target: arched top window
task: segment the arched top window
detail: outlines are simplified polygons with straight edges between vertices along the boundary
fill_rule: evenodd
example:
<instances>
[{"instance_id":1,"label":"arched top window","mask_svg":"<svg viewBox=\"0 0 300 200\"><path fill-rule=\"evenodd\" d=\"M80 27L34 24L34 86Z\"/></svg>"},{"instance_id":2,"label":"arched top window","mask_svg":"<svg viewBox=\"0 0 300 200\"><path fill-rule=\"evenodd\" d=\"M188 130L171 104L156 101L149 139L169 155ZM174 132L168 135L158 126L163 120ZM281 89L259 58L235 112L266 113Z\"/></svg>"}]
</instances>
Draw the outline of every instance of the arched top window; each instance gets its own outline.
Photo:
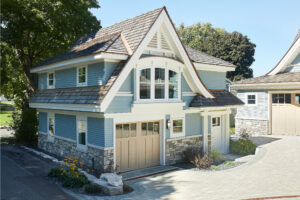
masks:
<instances>
[{"instance_id":1,"label":"arched top window","mask_svg":"<svg viewBox=\"0 0 300 200\"><path fill-rule=\"evenodd\" d=\"M141 68L137 70L137 100L179 100L181 95L179 94L180 90L181 80L180 71L174 68L162 67L158 67L154 66L150 67Z\"/></svg>"}]
</instances>

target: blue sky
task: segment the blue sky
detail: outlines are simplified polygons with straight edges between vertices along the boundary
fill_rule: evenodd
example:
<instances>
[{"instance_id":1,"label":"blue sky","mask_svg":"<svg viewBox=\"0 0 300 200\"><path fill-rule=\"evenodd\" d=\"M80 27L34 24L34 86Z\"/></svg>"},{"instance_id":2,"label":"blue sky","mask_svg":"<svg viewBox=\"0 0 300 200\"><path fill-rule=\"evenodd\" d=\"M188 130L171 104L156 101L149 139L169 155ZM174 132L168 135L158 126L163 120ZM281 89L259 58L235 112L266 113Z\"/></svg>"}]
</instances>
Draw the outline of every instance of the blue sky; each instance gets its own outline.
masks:
<instances>
[{"instance_id":1,"label":"blue sky","mask_svg":"<svg viewBox=\"0 0 300 200\"><path fill-rule=\"evenodd\" d=\"M248 36L252 42L256 44L255 61L251 67L254 71L254 77L263 75L269 70L278 62L294 40L297 32L300 28L300 0L220 0L149 0L145 1L137 0L107 0L100 2L101 9L92 9L93 14L100 20L103 27L108 26L123 20L160 7L165 6L176 26L183 22L186 25L191 25L198 22L204 23L209 22L215 27L223 28L229 32L236 31Z\"/></svg>"}]
</instances>

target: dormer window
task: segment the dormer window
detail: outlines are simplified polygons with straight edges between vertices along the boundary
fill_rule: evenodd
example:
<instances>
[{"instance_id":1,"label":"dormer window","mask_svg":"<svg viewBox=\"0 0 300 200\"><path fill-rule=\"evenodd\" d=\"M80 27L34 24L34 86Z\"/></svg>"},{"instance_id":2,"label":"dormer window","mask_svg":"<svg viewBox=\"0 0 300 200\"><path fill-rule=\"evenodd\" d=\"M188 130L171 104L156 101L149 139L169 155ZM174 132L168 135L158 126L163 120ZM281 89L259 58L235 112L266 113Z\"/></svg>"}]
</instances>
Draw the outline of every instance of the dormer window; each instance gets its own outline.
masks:
<instances>
[{"instance_id":1,"label":"dormer window","mask_svg":"<svg viewBox=\"0 0 300 200\"><path fill-rule=\"evenodd\" d=\"M77 70L77 86L86 86L87 84L87 68L84 66L80 66L82 67L78 67Z\"/></svg>"},{"instance_id":2,"label":"dormer window","mask_svg":"<svg viewBox=\"0 0 300 200\"><path fill-rule=\"evenodd\" d=\"M138 100L179 100L179 92L180 80L179 71L173 69L169 69L161 67L151 67L147 68L139 69L137 79L139 82L137 88Z\"/></svg>"},{"instance_id":3,"label":"dormer window","mask_svg":"<svg viewBox=\"0 0 300 200\"><path fill-rule=\"evenodd\" d=\"M47 88L50 89L54 88L54 73L52 72L53 73L48 73L47 76Z\"/></svg>"}]
</instances>

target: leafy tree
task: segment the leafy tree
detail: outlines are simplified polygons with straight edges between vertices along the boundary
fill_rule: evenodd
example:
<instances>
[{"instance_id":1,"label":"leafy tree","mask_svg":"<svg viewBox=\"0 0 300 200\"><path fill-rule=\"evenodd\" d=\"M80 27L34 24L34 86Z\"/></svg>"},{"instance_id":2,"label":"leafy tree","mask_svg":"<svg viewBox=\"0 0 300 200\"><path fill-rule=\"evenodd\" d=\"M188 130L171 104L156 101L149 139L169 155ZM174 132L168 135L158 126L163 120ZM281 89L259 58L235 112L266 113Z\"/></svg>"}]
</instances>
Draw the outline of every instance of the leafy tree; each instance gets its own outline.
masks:
<instances>
[{"instance_id":1,"label":"leafy tree","mask_svg":"<svg viewBox=\"0 0 300 200\"><path fill-rule=\"evenodd\" d=\"M253 77L253 72L250 66L254 61L254 57L255 49L256 45L252 43L248 37L243 35L238 32L234 32L230 33L220 28L215 28L209 23L202 24L198 23L191 26L186 27L181 23L177 30L184 44L193 48L229 62L237 66L236 70L232 72L228 72L227 76L230 80L235 81L247 78Z\"/></svg>"},{"instance_id":2,"label":"leafy tree","mask_svg":"<svg viewBox=\"0 0 300 200\"><path fill-rule=\"evenodd\" d=\"M30 74L30 68L34 65L48 58L58 54L66 50L72 43L77 38L87 33L97 30L101 27L99 22L88 9L95 8L99 8L97 0L58 0L54 1L48 0L2 0L1 3L1 68L1 83L0 92L8 98L14 100L17 106L23 109L28 107L28 101L30 96L35 89L36 85L36 77Z\"/></svg>"}]
</instances>

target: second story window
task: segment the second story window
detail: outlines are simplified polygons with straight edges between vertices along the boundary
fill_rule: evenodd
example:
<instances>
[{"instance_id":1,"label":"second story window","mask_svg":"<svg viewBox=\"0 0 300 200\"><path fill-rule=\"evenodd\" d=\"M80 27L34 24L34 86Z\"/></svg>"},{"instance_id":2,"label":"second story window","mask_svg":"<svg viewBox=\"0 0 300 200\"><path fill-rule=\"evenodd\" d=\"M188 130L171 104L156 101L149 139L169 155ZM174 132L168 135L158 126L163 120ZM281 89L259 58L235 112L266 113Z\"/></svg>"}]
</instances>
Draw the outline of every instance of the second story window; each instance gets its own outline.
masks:
<instances>
[{"instance_id":1,"label":"second story window","mask_svg":"<svg viewBox=\"0 0 300 200\"><path fill-rule=\"evenodd\" d=\"M78 67L77 70L77 86L86 86L87 84L87 69L84 65L84 67Z\"/></svg>"},{"instance_id":2,"label":"second story window","mask_svg":"<svg viewBox=\"0 0 300 200\"><path fill-rule=\"evenodd\" d=\"M138 96L138 100L178 100L180 95L179 96L180 87L179 89L180 83L180 73L177 71L172 70L160 67L148 67L150 68L146 68L139 70L137 80L138 78L139 84L137 85L138 91L137 90Z\"/></svg>"},{"instance_id":3,"label":"second story window","mask_svg":"<svg viewBox=\"0 0 300 200\"><path fill-rule=\"evenodd\" d=\"M47 88L50 89L54 88L54 73L52 72L53 73L48 73L47 77L48 75L47 80L48 80L47 83Z\"/></svg>"}]
</instances>

